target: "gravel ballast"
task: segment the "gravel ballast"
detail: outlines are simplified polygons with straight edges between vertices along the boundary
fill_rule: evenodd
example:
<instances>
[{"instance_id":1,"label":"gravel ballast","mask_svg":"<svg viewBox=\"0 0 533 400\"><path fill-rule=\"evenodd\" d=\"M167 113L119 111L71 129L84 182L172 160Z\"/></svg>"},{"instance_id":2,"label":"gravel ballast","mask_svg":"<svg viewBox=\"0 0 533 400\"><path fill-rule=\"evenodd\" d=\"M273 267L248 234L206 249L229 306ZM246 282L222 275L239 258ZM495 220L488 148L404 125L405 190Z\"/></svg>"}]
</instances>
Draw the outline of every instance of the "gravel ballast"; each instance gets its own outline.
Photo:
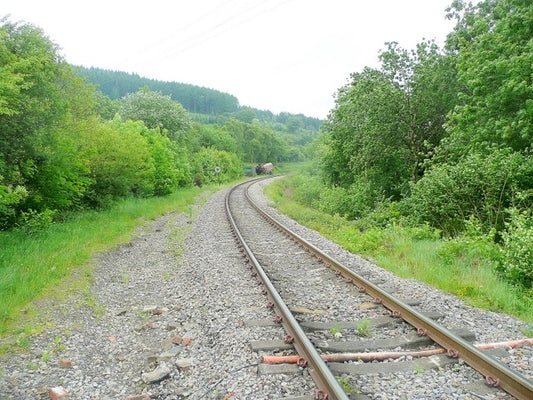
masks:
<instances>
[{"instance_id":1,"label":"gravel ballast","mask_svg":"<svg viewBox=\"0 0 533 400\"><path fill-rule=\"evenodd\" d=\"M125 400L128 396L146 395L153 399L238 399L288 399L311 394L314 386L306 370L284 375L263 375L258 373L260 357L250 347L251 341L283 338L284 332L280 326L256 326L246 323L251 320L272 320L272 312L264 306L264 297L249 274L234 240L223 212L223 199L227 189L211 195L191 221L184 214L170 213L143 227L131 241L96 257L90 290L70 293L65 299L41 300L37 307L43 311L30 324L43 327L43 332L29 337L20 334L13 345L16 350L0 358L0 399L50 399L50 388L63 387L69 394L69 399ZM394 280L397 290L424 299L424 307L438 309L445 314L444 324L450 328L465 327L475 331L479 342L491 342L523 338L521 331L525 323L514 318L469 307L458 299L413 280ZM400 375L383 377L379 384L380 399L405 398L469 399L469 392L463 388L441 390L428 384L426 375L405 379ZM369 262L351 254L316 233L279 216L313 243L332 252L339 261L354 264L381 279L396 279L392 275ZM508 357L509 366L519 366L526 376L532 377L533 356L529 348L523 348ZM482 396L487 399L510 398L501 391L490 389ZM376 383L369 379L361 382L360 390L376 393ZM258 184L253 196L262 197ZM398 397L388 397L386 393L397 393ZM412 384L417 379L421 381L419 386Z\"/></svg>"},{"instance_id":2,"label":"gravel ballast","mask_svg":"<svg viewBox=\"0 0 533 400\"><path fill-rule=\"evenodd\" d=\"M421 301L417 307L420 311L437 312L443 315L438 322L450 329L464 329L474 333L476 337L475 343L491 343L525 339L523 332L526 325L523 321L505 314L492 312L469 306L460 299L413 279L402 279L366 260L345 250L340 246L323 237L315 231L302 226L269 206L270 202L262 193L262 186L268 183L264 182L252 187L251 192L255 200L262 208L266 208L270 214L315 246L325 251L343 264L372 281L379 281L382 287L394 288L394 296L401 298L407 298ZM513 397L501 390L484 385L482 375L474 371L459 360L459 364L433 370L413 370L408 372L392 374L364 375L357 377L357 389L375 399L439 399L443 400L448 399L512 399ZM499 352L493 352L493 356L527 378L533 381L533 352L531 346Z\"/></svg>"}]
</instances>

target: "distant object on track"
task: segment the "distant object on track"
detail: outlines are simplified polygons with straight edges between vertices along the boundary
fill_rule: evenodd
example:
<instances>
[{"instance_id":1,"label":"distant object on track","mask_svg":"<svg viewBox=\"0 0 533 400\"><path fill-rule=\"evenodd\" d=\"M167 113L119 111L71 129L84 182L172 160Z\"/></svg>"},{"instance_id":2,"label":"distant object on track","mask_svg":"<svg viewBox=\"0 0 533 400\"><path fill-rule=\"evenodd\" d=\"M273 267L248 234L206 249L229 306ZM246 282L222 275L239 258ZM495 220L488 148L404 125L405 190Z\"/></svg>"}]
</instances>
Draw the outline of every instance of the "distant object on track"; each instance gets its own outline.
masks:
<instances>
[{"instance_id":1,"label":"distant object on track","mask_svg":"<svg viewBox=\"0 0 533 400\"><path fill-rule=\"evenodd\" d=\"M267 174L271 175L273 172L274 167L272 163L266 163L264 164L258 164L256 167L256 173L259 175L263 174Z\"/></svg>"}]
</instances>

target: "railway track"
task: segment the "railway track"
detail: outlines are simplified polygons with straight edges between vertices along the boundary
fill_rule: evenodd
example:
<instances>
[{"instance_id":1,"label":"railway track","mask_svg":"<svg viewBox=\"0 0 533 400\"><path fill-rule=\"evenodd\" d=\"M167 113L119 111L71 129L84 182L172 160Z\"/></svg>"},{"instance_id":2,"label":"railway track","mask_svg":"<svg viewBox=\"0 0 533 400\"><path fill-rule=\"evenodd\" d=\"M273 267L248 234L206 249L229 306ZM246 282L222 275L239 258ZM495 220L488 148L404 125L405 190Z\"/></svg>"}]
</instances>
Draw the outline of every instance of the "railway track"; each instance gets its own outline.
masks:
<instances>
[{"instance_id":1,"label":"railway track","mask_svg":"<svg viewBox=\"0 0 533 400\"><path fill-rule=\"evenodd\" d=\"M317 386L313 395L315 399L348 399L346 391L358 387L358 377L367 370L375 372L388 367L391 363L361 364L372 345L378 349L395 349L394 354L388 351L384 359L388 361L397 357L404 361L394 363L397 368L403 364L408 369L442 368L449 363L465 362L481 374L488 385L500 387L517 399L533 399L533 383L472 344L473 339L469 332L449 330L436 321L438 314L424 313L415 308L416 303L410 299L399 299L391 293L393 289L380 287L378 280L362 276L349 266L344 265L296 234L288 227L274 219L253 201L248 191L254 181L233 187L226 197L226 211L243 254L250 266L252 275L265 296L265 301L273 310L273 318L282 325L287 333L285 345L276 342L263 345L264 360L273 363L290 361L308 370ZM320 295L316 301L314 293L327 290L328 300L325 305ZM425 354L434 354L425 364L414 358ZM368 354L368 360L378 360L383 351ZM354 389L350 395L363 397ZM371 340L363 337L373 335ZM275 355L267 352L277 350Z\"/></svg>"}]
</instances>

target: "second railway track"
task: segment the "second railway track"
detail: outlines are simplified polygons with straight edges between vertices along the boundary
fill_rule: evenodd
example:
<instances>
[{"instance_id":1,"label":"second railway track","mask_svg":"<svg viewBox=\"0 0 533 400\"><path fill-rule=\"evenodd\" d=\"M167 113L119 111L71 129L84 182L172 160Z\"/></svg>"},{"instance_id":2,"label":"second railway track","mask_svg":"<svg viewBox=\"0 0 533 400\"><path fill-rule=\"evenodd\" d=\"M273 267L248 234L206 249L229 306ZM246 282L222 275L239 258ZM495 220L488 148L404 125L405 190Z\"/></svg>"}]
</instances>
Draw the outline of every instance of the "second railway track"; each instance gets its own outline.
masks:
<instances>
[{"instance_id":1,"label":"second railway track","mask_svg":"<svg viewBox=\"0 0 533 400\"><path fill-rule=\"evenodd\" d=\"M471 381L463 388L452 382L444 382L451 387L449 396L436 398L508 398L533 399L533 383L520 373L509 368L472 344L475 334L466 330L452 330L435 321L439 316L438 310L421 311L416 307L420 301L411 296L399 301L394 287L388 287L379 276L362 274L328 257L324 251L309 243L310 247L304 250L308 243L281 233L277 226L281 223L264 220L269 215L261 215L250 203L247 192L252 183L236 186L226 199L228 213L235 226L236 234L242 242L253 269L252 273L265 294L265 302L273 302L274 316L285 328L294 341L293 357L286 357L289 351L278 349L278 358L273 354L263 354L269 362L287 361L296 362L302 367L308 368L317 385L314 398L343 399L348 398L344 391L352 392L351 396L363 396L361 388L371 375L385 376L400 371L411 373L414 382L419 382L427 370L455 369L457 375L464 374L456 381ZM446 353L423 359L413 357L412 349L437 352L442 345ZM380 354L387 354L383 359L389 362L366 364L362 360L372 347L380 351L368 357L378 359ZM485 393L476 382L484 379L490 386L501 386L508 394L496 389ZM402 398L376 393L366 393L372 398ZM439 374L435 372L431 379L439 380ZM394 368L390 367L393 357L401 360L393 362ZM480 372L473 371L464 361ZM417 336L428 335L432 340ZM327 364L323 359L335 361ZM397 357L390 354L393 350Z\"/></svg>"}]
</instances>

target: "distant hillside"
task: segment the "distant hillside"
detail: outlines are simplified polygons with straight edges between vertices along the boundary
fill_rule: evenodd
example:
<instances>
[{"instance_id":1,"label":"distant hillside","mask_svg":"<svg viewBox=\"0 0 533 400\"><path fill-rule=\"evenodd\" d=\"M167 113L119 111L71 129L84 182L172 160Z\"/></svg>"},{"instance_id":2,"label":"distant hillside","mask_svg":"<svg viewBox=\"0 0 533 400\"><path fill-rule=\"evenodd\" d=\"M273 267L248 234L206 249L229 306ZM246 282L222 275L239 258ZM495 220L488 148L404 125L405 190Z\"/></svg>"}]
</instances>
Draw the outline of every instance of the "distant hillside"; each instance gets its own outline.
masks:
<instances>
[{"instance_id":1,"label":"distant hillside","mask_svg":"<svg viewBox=\"0 0 533 400\"><path fill-rule=\"evenodd\" d=\"M121 98L127 94L135 92L141 88L147 86L153 91L158 91L165 95L170 95L172 99L182 104L184 108L193 113L206 114L219 114L236 112L240 109L238 100L235 96L212 89L183 83L161 81L142 77L136 74L95 68L75 67L79 69L81 76L87 77L89 82L97 85L100 91L112 99L117 99Z\"/></svg>"},{"instance_id":2,"label":"distant hillside","mask_svg":"<svg viewBox=\"0 0 533 400\"><path fill-rule=\"evenodd\" d=\"M239 105L239 101L235 96L212 89L183 83L162 81L142 77L136 74L95 68L76 67L79 71L80 76L87 77L88 81L96 85L102 93L114 100L119 99L127 94L136 92L141 88L147 86L150 90L160 92L165 95L169 95L174 100L182 104L192 115L193 120L205 123L222 123L231 117L247 122L257 119L262 122L269 125L272 129L292 133L303 129L314 132L311 136L315 138L322 123L319 119L298 114L297 115L285 112L276 115L270 111L257 109Z\"/></svg>"}]
</instances>

